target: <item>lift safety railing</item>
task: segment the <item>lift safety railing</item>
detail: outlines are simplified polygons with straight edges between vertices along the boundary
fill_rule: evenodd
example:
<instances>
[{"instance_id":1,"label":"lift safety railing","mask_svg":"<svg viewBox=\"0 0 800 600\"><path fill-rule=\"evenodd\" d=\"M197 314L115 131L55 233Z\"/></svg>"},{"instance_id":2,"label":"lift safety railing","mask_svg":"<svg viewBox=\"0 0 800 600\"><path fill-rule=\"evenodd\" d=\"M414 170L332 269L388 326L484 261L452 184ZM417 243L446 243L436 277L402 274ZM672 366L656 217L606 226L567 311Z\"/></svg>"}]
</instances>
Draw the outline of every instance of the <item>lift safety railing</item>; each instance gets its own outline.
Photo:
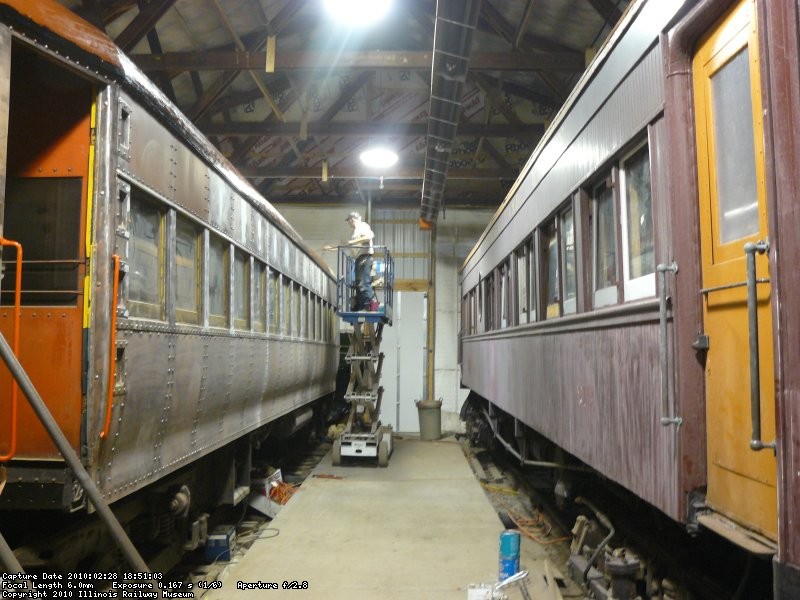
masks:
<instances>
[{"instance_id":1,"label":"lift safety railing","mask_svg":"<svg viewBox=\"0 0 800 600\"><path fill-rule=\"evenodd\" d=\"M12 342L12 350L14 357L19 357L19 348L21 305L22 267L23 250L20 243L0 237L0 247L14 247L16 251L16 266L14 296L14 312ZM15 378L12 383L11 408L9 448L7 453L0 456L0 463L5 462L14 457L16 450L18 415L18 394L19 386Z\"/></svg>"},{"instance_id":2,"label":"lift safety railing","mask_svg":"<svg viewBox=\"0 0 800 600\"><path fill-rule=\"evenodd\" d=\"M149 573L149 568L127 535L124 529L104 499L102 495L45 403L36 389L4 335L0 334L0 356L7 366L14 380L18 384L33 410L76 478L129 564L136 572ZM24 572L0 532L0 556L9 571ZM21 288L21 269L18 265L17 272ZM21 262L21 248L17 249Z\"/></svg>"}]
</instances>

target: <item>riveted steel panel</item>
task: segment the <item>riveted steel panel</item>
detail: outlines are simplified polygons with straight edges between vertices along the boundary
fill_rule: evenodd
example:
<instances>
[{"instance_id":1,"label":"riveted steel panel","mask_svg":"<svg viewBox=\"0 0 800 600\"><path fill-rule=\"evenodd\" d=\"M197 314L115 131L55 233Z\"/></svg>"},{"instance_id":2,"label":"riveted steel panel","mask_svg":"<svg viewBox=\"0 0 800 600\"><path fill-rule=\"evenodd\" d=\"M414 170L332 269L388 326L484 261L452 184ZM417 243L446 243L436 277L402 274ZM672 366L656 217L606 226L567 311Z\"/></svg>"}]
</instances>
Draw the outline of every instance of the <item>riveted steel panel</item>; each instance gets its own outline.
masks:
<instances>
[{"instance_id":1,"label":"riveted steel panel","mask_svg":"<svg viewBox=\"0 0 800 600\"><path fill-rule=\"evenodd\" d=\"M220 231L225 231L225 226L227 218L227 212L229 204L230 191L225 182L215 171L209 170L208 185L209 222L211 226Z\"/></svg>"},{"instance_id":2,"label":"riveted steel panel","mask_svg":"<svg viewBox=\"0 0 800 600\"><path fill-rule=\"evenodd\" d=\"M177 150L179 145L172 134L144 109L123 94L120 99L130 107L129 124L129 162L122 164L122 170L137 182L143 184L168 200L173 200L175 196L177 163Z\"/></svg>"},{"instance_id":3,"label":"riveted steel panel","mask_svg":"<svg viewBox=\"0 0 800 600\"><path fill-rule=\"evenodd\" d=\"M206 164L187 148L183 146L178 148L176 155L176 185L175 202L190 213L204 221L208 221L209 211L208 199L209 195L209 170Z\"/></svg>"}]
</instances>

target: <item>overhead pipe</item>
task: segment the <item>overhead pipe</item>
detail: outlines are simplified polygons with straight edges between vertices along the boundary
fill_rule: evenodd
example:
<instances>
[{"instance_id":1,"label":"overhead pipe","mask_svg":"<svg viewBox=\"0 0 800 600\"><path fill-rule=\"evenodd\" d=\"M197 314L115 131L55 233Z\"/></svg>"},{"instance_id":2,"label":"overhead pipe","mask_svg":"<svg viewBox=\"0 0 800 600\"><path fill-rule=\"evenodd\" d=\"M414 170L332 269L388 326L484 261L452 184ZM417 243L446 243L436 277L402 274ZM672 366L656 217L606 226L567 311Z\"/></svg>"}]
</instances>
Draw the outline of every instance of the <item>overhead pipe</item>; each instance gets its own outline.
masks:
<instances>
[{"instance_id":1,"label":"overhead pipe","mask_svg":"<svg viewBox=\"0 0 800 600\"><path fill-rule=\"evenodd\" d=\"M437 0L431 85L425 166L422 189L420 223L421 228L429 229L436 220L441 204L446 181L448 165L460 118L464 84L467 76L472 39L480 11L480 0Z\"/></svg>"}]
</instances>

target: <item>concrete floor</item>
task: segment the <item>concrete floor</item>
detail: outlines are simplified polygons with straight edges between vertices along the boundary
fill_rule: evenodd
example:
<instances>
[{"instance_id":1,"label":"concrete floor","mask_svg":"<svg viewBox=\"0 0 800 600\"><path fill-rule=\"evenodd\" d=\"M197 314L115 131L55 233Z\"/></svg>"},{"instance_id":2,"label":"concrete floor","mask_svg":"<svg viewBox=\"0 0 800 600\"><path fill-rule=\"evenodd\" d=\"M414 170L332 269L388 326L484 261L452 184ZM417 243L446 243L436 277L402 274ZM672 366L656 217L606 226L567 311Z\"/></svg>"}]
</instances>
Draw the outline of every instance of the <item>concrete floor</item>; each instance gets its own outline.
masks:
<instances>
[{"instance_id":1,"label":"concrete floor","mask_svg":"<svg viewBox=\"0 0 800 600\"><path fill-rule=\"evenodd\" d=\"M498 568L498 542L503 526L468 464L459 443L452 439L434 442L395 437L395 447L387 468L378 468L369 459L346 461L339 467L332 467L330 452L270 524L280 532L275 538L270 531L257 540L240 561L229 566L221 575L222 587L203 596L207 600L237 598L286 598L442 600L467 598L467 584L496 581ZM307 582L307 589L290 591L257 589L240 591L236 582L259 583Z\"/></svg>"}]
</instances>

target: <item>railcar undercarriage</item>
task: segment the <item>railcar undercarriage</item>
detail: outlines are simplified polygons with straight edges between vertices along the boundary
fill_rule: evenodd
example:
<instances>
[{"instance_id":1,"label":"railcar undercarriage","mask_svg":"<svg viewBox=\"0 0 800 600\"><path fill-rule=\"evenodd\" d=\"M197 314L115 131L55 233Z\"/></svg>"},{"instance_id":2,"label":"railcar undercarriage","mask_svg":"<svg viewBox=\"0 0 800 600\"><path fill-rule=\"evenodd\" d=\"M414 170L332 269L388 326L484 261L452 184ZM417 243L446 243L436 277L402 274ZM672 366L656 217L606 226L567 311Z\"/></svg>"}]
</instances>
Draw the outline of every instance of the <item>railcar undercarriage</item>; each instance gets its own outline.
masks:
<instances>
[{"instance_id":1,"label":"railcar undercarriage","mask_svg":"<svg viewBox=\"0 0 800 600\"><path fill-rule=\"evenodd\" d=\"M287 444L290 437L314 429L314 433L323 432L328 399L324 398L263 427L249 435L202 458L154 484L113 504L111 508L152 571L165 573L175 566L184 554L203 547L215 525L231 511L247 505L254 468L253 456L263 444ZM79 511L14 509L14 519L4 519L3 533L22 567L29 573L127 573L130 568L107 528L94 512Z\"/></svg>"},{"instance_id":2,"label":"railcar undercarriage","mask_svg":"<svg viewBox=\"0 0 800 600\"><path fill-rule=\"evenodd\" d=\"M625 600L640 598L667 600L687 600L691 598L752 598L771 597L771 563L751 554L704 529L674 522L662 513L592 469L519 421L479 396L472 393L463 406L461 416L466 425L466 434L471 445L490 450L498 463L518 472L518 478L526 482L532 496L532 503L546 506L568 528L572 524L570 556L564 569L575 582L583 586L587 598ZM693 508L702 503L702 490L698 490L689 503Z\"/></svg>"}]
</instances>

